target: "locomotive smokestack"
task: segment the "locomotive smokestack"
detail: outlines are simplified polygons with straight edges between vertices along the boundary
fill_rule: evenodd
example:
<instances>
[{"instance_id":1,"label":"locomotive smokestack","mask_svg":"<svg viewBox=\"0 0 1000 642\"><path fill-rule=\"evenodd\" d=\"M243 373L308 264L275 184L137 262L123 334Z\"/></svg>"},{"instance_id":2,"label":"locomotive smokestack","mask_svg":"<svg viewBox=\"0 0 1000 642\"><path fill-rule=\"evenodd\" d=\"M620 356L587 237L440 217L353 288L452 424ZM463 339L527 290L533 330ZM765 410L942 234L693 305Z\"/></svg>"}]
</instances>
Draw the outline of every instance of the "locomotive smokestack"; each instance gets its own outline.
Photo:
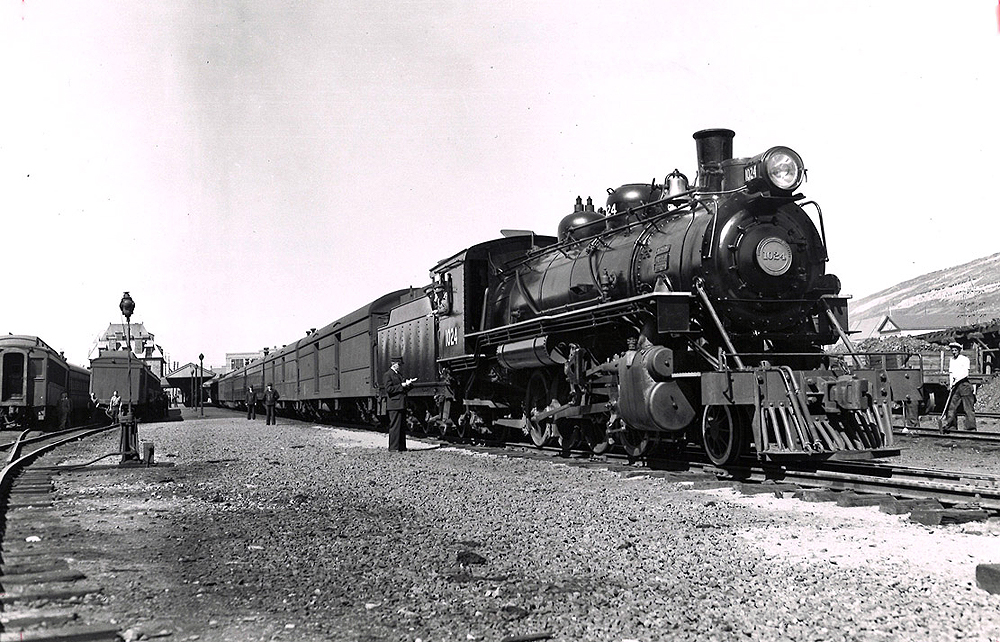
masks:
<instances>
[{"instance_id":1,"label":"locomotive smokestack","mask_svg":"<svg viewBox=\"0 0 1000 642\"><path fill-rule=\"evenodd\" d=\"M721 163L732 158L733 140L735 132L728 129L707 129L696 132L693 136L696 141L698 162L698 170L697 187L704 191L721 191L723 173Z\"/></svg>"}]
</instances>

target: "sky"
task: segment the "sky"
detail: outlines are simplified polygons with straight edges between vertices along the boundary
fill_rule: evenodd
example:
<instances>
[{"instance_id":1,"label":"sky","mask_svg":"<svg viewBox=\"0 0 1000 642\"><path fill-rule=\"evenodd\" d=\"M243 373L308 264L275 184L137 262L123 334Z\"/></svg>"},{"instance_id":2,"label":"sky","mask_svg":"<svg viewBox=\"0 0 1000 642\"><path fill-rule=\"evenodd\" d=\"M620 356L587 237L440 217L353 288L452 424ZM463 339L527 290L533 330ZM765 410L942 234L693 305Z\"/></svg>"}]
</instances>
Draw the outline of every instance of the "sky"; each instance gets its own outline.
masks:
<instances>
[{"instance_id":1,"label":"sky","mask_svg":"<svg viewBox=\"0 0 1000 642\"><path fill-rule=\"evenodd\" d=\"M225 354L285 345L394 289L426 285L434 263L511 228L552 235L579 195L603 206L608 187L663 178L676 167L693 179L697 168L693 132L710 127L733 128L735 156L750 156L783 144L800 152L810 173L802 192L821 204L830 252L828 271L840 276L844 292L858 299L907 279L998 252L995 189L1000 171L1000 31L997 2L860 1L496 0L176 0L161 3L115 0L8 0L0 5L0 123L0 275L0 332L37 335L81 366L107 324L123 322L117 305L126 290L137 303L132 322L143 322L172 362L188 363L204 353L206 366L224 364Z\"/></svg>"}]
</instances>

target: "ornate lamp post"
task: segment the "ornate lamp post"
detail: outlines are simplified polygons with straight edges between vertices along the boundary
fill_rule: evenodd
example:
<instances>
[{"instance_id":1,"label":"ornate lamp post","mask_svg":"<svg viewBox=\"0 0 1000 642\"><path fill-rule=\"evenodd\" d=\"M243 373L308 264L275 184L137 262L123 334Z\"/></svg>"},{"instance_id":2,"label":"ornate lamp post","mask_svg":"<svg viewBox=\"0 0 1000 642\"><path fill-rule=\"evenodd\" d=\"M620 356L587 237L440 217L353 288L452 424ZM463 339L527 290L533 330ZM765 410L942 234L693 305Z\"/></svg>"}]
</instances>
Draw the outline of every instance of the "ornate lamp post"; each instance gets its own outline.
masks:
<instances>
[{"instance_id":1,"label":"ornate lamp post","mask_svg":"<svg viewBox=\"0 0 1000 642\"><path fill-rule=\"evenodd\" d=\"M127 350L127 383L128 391L126 411L122 415L119 422L121 431L120 448L123 464L128 460L139 460L137 427L133 413L132 402L132 382L131 363L132 347L130 329L130 320L135 308L135 303L127 290L123 295L119 306L122 314L126 320L126 332L128 345Z\"/></svg>"},{"instance_id":2,"label":"ornate lamp post","mask_svg":"<svg viewBox=\"0 0 1000 642\"><path fill-rule=\"evenodd\" d=\"M199 353L199 360L198 393L198 400L200 412L200 416L204 417L203 394L203 361L204 357L203 353Z\"/></svg>"}]
</instances>

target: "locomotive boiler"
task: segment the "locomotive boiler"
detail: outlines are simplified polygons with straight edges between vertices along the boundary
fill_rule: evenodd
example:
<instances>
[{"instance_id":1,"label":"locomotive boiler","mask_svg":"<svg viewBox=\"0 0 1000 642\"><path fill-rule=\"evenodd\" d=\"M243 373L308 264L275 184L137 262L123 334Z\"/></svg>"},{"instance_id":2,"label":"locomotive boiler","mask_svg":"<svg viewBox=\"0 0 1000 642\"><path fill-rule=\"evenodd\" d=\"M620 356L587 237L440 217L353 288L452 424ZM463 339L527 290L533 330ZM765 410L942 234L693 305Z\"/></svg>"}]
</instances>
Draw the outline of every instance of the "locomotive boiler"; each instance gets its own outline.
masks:
<instances>
[{"instance_id":1,"label":"locomotive boiler","mask_svg":"<svg viewBox=\"0 0 1000 642\"><path fill-rule=\"evenodd\" d=\"M711 461L727 465L752 448L759 458L893 455L889 409L892 402L915 397L918 383L909 374L865 367L859 356L854 364L832 363L822 348L846 337L847 298L840 295L840 280L825 271L828 256L820 207L796 193L806 177L802 159L794 150L778 146L752 157L732 158L733 131L716 128L695 133L699 169L694 186L676 169L661 182L630 184L610 190L605 210L578 198L573 212L561 220L556 239L534 239L523 256L502 255L480 246L487 260L471 261L471 249L436 266L430 293L442 333L438 358L466 425L518 427L539 446L555 438L567 442L582 434L597 452L617 443L637 457L659 442L684 443L690 436L702 442Z\"/></svg>"},{"instance_id":2,"label":"locomotive boiler","mask_svg":"<svg viewBox=\"0 0 1000 642\"><path fill-rule=\"evenodd\" d=\"M675 193L655 184L626 185L610 192L608 214L595 212L589 198L586 207L578 200L575 212L562 220L558 233L562 243L527 262L499 288L493 324L498 327L545 313L661 290L690 292L701 288L714 303L722 321L732 332L780 332L802 323L813 301L823 294L836 294L840 287L836 277L825 275L826 245L810 219L791 194L805 174L797 154L786 148L774 148L762 156L769 175L781 172L781 188L773 183L750 195L745 189L744 175L758 163L729 159L733 132L726 130L699 131L700 171L703 177L714 167L725 167L719 193L687 188L687 178L676 171L666 178ZM707 190L712 181L702 178Z\"/></svg>"}]
</instances>

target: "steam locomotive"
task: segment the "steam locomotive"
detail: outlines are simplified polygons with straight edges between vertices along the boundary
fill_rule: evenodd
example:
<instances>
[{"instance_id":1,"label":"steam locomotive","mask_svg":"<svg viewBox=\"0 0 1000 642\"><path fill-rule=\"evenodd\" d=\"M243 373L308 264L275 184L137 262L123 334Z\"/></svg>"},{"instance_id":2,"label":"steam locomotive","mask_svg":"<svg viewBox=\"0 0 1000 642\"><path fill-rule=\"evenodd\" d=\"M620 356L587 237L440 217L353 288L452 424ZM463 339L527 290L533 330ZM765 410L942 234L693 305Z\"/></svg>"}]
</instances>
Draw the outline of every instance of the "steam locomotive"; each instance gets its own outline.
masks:
<instances>
[{"instance_id":1,"label":"steam locomotive","mask_svg":"<svg viewBox=\"0 0 1000 642\"><path fill-rule=\"evenodd\" d=\"M655 445L701 442L710 461L725 466L750 453L760 459L886 456L899 453L893 446L890 411L893 403L918 399L919 372L884 367L890 362L849 353L846 360L825 354L823 347L847 338L847 297L841 296L839 278L825 272L828 254L821 208L796 192L806 177L801 156L782 145L752 157L732 158L733 131L713 128L695 133L699 169L693 186L677 169L658 182L628 184L610 190L603 209L578 197L573 211L561 220L556 237L506 230L504 237L467 248L431 268L432 283L422 291L398 291L347 317L266 358L257 368L229 374L230 402L238 402L240 383L274 381L288 409L313 416L355 408L363 414L377 411L382 376L392 354L403 354L406 376L420 381L410 394L413 423L433 430L527 437L538 447L556 440L568 447L582 438L595 453L619 445L632 457L642 457ZM355 324L363 316L371 350L362 383L344 395L333 383L342 379L339 327ZM301 386L303 372L312 384Z\"/></svg>"}]
</instances>

